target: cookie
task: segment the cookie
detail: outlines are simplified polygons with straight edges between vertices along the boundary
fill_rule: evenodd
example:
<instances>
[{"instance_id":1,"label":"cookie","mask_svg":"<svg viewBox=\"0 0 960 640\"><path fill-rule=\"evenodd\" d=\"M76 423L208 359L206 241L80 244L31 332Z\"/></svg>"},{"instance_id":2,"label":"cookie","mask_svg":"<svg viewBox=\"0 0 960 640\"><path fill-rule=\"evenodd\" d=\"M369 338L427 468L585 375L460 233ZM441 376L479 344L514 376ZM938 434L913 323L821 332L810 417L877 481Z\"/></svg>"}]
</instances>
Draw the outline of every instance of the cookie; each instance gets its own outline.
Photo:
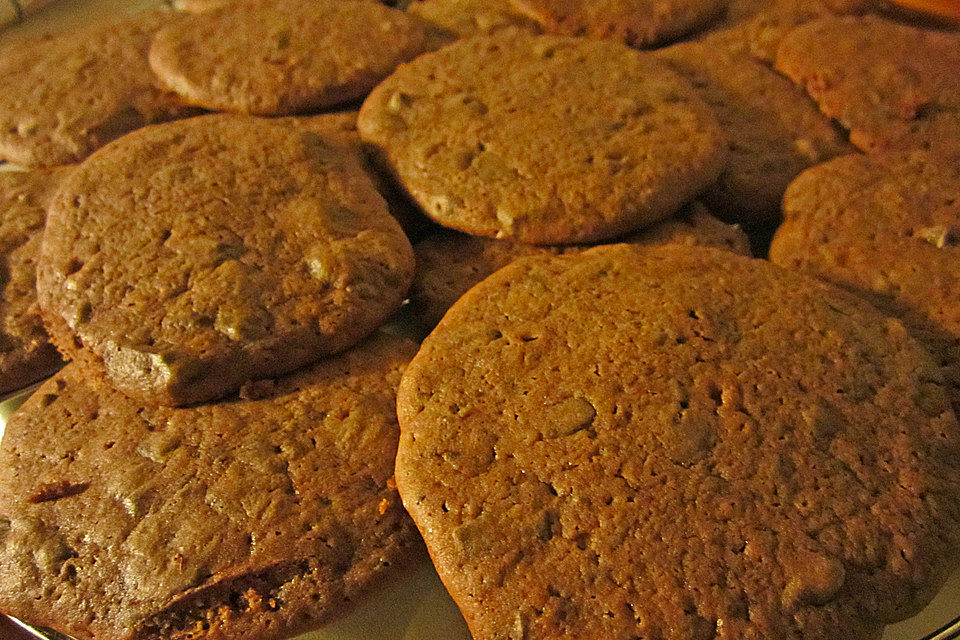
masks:
<instances>
[{"instance_id":1,"label":"cookie","mask_svg":"<svg viewBox=\"0 0 960 640\"><path fill-rule=\"evenodd\" d=\"M670 246L649 248L615 245L572 255L525 258L499 271L462 297L423 344L403 376L397 398L401 433L396 472L399 495L419 528L445 585L463 613L475 639L785 638L878 640L885 622L903 618L928 601L957 562L960 539L960 433L936 365L901 325L846 292L805 276L716 249Z\"/></svg>"},{"instance_id":2,"label":"cookie","mask_svg":"<svg viewBox=\"0 0 960 640\"><path fill-rule=\"evenodd\" d=\"M223 9L230 9L236 6L244 4L260 2L269 3L273 0L172 0L172 6L179 11L191 13L203 13ZM384 4L392 5L396 3L384 2ZM378 0L367 0L373 2L378 2Z\"/></svg>"},{"instance_id":3,"label":"cookie","mask_svg":"<svg viewBox=\"0 0 960 640\"><path fill-rule=\"evenodd\" d=\"M883 310L902 319L910 330L942 360L955 407L960 409L960 273L957 268L960 257L960 162L918 151L878 154L874 156L850 155L815 167L802 174L787 190L784 201L785 220L773 240L769 257L776 263L818 275L853 291Z\"/></svg>"},{"instance_id":4,"label":"cookie","mask_svg":"<svg viewBox=\"0 0 960 640\"><path fill-rule=\"evenodd\" d=\"M548 31L568 35L616 39L638 48L654 47L687 34L703 27L720 16L726 5L726 0L513 0L516 7L542 24Z\"/></svg>"},{"instance_id":5,"label":"cookie","mask_svg":"<svg viewBox=\"0 0 960 640\"><path fill-rule=\"evenodd\" d=\"M752 224L779 220L781 199L787 186L804 169L836 156L853 151L839 131L803 91L752 56L746 47L719 34L696 42L681 43L658 51L656 55L692 83L699 94L714 110L729 140L728 163L719 181L703 194L703 199L725 219Z\"/></svg>"},{"instance_id":6,"label":"cookie","mask_svg":"<svg viewBox=\"0 0 960 640\"><path fill-rule=\"evenodd\" d=\"M147 62L147 53L152 34L171 19L166 12L156 11L111 19L75 32L45 37L6 47L0 55L0 159L28 166L53 166L77 162L104 144L143 125L184 116L196 112L181 104L176 97L158 87Z\"/></svg>"},{"instance_id":7,"label":"cookie","mask_svg":"<svg viewBox=\"0 0 960 640\"><path fill-rule=\"evenodd\" d=\"M379 81L391 73L398 64L427 50L435 41L429 24L415 17L375 2L355 0L276 0L269 3L245 3L226 10L187 16L157 33L149 52L150 65L162 82L189 103L215 110L262 115L286 115L331 107L364 97Z\"/></svg>"},{"instance_id":8,"label":"cookie","mask_svg":"<svg viewBox=\"0 0 960 640\"><path fill-rule=\"evenodd\" d=\"M315 132L320 135L340 138L345 146L359 147L362 143L356 127L357 111L343 111L311 116L275 118L271 121Z\"/></svg>"},{"instance_id":9,"label":"cookie","mask_svg":"<svg viewBox=\"0 0 960 640\"><path fill-rule=\"evenodd\" d=\"M445 226L474 234L538 244L592 242L617 237L670 215L717 179L723 166L726 142L715 117L684 80L651 57L614 42L550 36L529 36L510 29L493 36L461 40L402 66L372 92L361 108L357 126L364 140L377 147L404 187L431 218Z\"/></svg>"},{"instance_id":10,"label":"cookie","mask_svg":"<svg viewBox=\"0 0 960 640\"><path fill-rule=\"evenodd\" d=\"M814 15L821 16L828 13L839 14L860 14L877 8L877 3L873 0L728 0L724 20L728 23L749 19L771 11L785 14L792 11L794 15Z\"/></svg>"},{"instance_id":11,"label":"cookie","mask_svg":"<svg viewBox=\"0 0 960 640\"><path fill-rule=\"evenodd\" d=\"M176 10L191 13L205 13L205 12L231 8L237 4L234 0L173 0L172 5Z\"/></svg>"},{"instance_id":12,"label":"cookie","mask_svg":"<svg viewBox=\"0 0 960 640\"><path fill-rule=\"evenodd\" d=\"M754 57L772 65L780 42L790 31L807 22L823 17L837 14L860 13L869 9L874 4L866 0L730 0L726 16L716 27L729 39L745 47Z\"/></svg>"},{"instance_id":13,"label":"cookie","mask_svg":"<svg viewBox=\"0 0 960 640\"><path fill-rule=\"evenodd\" d=\"M336 138L353 153L373 183L374 187L387 203L389 211L398 221L409 239L414 240L423 235L431 225L419 210L401 193L386 173L378 167L374 157L365 149L356 126L357 118L357 111L349 111L312 116L279 118L276 121L306 130L312 131L322 136Z\"/></svg>"},{"instance_id":14,"label":"cookie","mask_svg":"<svg viewBox=\"0 0 960 640\"><path fill-rule=\"evenodd\" d=\"M826 18L809 23L793 31L782 41L776 56L777 69L806 89L826 115L836 119L849 130L851 142L866 152L920 148L960 152L960 51L960 34L921 29L871 16Z\"/></svg>"},{"instance_id":15,"label":"cookie","mask_svg":"<svg viewBox=\"0 0 960 640\"><path fill-rule=\"evenodd\" d=\"M635 245L649 245L672 244L684 246L696 246L713 247L746 256L751 255L750 240L746 233L738 226L725 223L715 217L700 203L696 202L682 209L677 215L645 228L633 234L624 237L621 241Z\"/></svg>"},{"instance_id":16,"label":"cookie","mask_svg":"<svg viewBox=\"0 0 960 640\"><path fill-rule=\"evenodd\" d=\"M353 156L331 140L279 124L244 116L212 115L146 128L112 143L82 163L64 183L51 205L38 271L40 305L55 345L71 359L79 359L90 375L105 375L112 386L146 402L179 405L221 397L251 379L276 376L347 348L372 331L398 307L412 278L413 256L409 242Z\"/></svg>"},{"instance_id":17,"label":"cookie","mask_svg":"<svg viewBox=\"0 0 960 640\"><path fill-rule=\"evenodd\" d=\"M407 11L461 37L466 37L494 33L507 27L517 27L533 33L540 32L540 27L536 22L518 12L510 0L424 0L411 3Z\"/></svg>"},{"instance_id":18,"label":"cookie","mask_svg":"<svg viewBox=\"0 0 960 640\"><path fill-rule=\"evenodd\" d=\"M320 625L349 610L364 593L422 555L418 537L393 487L393 465L398 437L394 406L397 383L417 345L403 339L380 336L342 355L282 379L254 385L232 402L187 409L147 408L113 390L91 388L74 363L42 386L8 422L0 453L0 610L31 623L49 626L78 638L171 640L191 637L272 640L291 636Z\"/></svg>"},{"instance_id":19,"label":"cookie","mask_svg":"<svg viewBox=\"0 0 960 640\"><path fill-rule=\"evenodd\" d=\"M2 291L0 298L0 394L22 388L53 373L62 364L58 352L50 342L41 320L37 300L35 281L35 266L45 219L45 206L53 190L62 178L70 172L68 168L28 171L0 171L0 287Z\"/></svg>"},{"instance_id":20,"label":"cookie","mask_svg":"<svg viewBox=\"0 0 960 640\"><path fill-rule=\"evenodd\" d=\"M584 246L539 246L467 235L454 232L440 232L428 237L414 246L417 267L410 293L411 307L418 320L426 327L434 327L450 307L472 287L499 269L522 257L537 255L557 255L582 251ZM745 233L737 227L726 224L715 218L701 205L696 203L685 208L679 215L657 223L621 240L633 244L649 245L673 243L689 246L713 246L744 255L750 255L750 243Z\"/></svg>"}]
</instances>

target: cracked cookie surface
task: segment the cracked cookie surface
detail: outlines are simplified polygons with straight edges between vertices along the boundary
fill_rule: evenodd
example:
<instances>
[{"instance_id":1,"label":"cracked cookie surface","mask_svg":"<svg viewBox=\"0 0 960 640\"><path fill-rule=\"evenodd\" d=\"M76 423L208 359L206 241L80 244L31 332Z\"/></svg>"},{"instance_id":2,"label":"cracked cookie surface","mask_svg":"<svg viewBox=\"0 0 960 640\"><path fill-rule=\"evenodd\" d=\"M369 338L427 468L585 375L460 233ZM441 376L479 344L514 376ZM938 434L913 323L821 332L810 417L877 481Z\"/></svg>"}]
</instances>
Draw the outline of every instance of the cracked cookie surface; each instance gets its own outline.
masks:
<instances>
[{"instance_id":1,"label":"cracked cookie surface","mask_svg":"<svg viewBox=\"0 0 960 640\"><path fill-rule=\"evenodd\" d=\"M403 186L431 218L445 226L477 235L506 238L533 244L563 244L614 238L671 215L719 177L726 153L726 141L714 115L684 80L652 57L618 43L552 36L530 36L511 29L489 37L461 40L404 65L372 92L361 108L357 126L364 140L378 147Z\"/></svg>"},{"instance_id":2,"label":"cracked cookie surface","mask_svg":"<svg viewBox=\"0 0 960 640\"><path fill-rule=\"evenodd\" d=\"M413 276L413 254L407 239L351 152L339 146L339 139L250 117L215 115L147 128L120 139L82 163L62 186L51 206L38 269L38 288L42 312L56 347L95 374L105 373L111 384L135 397L165 404L188 404L227 395L249 379L278 375L347 348L372 331L398 307Z\"/></svg>"},{"instance_id":3,"label":"cracked cookie surface","mask_svg":"<svg viewBox=\"0 0 960 640\"><path fill-rule=\"evenodd\" d=\"M422 533L444 583L462 610L475 638L711 639L878 639L884 623L907 616L928 601L956 564L960 517L960 433L937 366L900 323L838 288L770 264L707 248L615 245L573 255L524 258L497 272L462 297L429 336L403 376L397 398L401 435L396 474L401 497Z\"/></svg>"},{"instance_id":4,"label":"cracked cookie surface","mask_svg":"<svg viewBox=\"0 0 960 640\"><path fill-rule=\"evenodd\" d=\"M9 46L0 53L0 158L26 166L55 166L80 161L96 149L127 132L147 124L182 117L196 111L183 105L173 94L160 88L148 64L147 53L152 35L172 18L167 11L154 11L110 20L72 33L46 36L27 43Z\"/></svg>"},{"instance_id":5,"label":"cracked cookie surface","mask_svg":"<svg viewBox=\"0 0 960 640\"><path fill-rule=\"evenodd\" d=\"M251 384L229 402L186 409L144 407L116 391L91 388L73 363L41 387L8 422L0 450L0 608L11 615L85 639L122 640L174 640L192 637L226 640L272 640L302 633L347 611L369 589L422 555L421 544L391 482L399 429L395 418L395 393L402 371L416 350L416 343L380 334L349 351L284 378Z\"/></svg>"}]
</instances>

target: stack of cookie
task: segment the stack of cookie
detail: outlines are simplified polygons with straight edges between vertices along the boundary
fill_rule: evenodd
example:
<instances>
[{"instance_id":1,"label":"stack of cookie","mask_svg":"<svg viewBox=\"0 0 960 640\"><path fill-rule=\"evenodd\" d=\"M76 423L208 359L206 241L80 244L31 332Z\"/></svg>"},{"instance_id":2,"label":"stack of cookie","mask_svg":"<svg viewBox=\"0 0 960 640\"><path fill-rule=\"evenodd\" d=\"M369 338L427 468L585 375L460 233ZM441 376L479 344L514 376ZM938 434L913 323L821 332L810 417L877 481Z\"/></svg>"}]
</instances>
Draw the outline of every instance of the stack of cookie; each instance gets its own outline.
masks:
<instances>
[{"instance_id":1,"label":"stack of cookie","mask_svg":"<svg viewBox=\"0 0 960 640\"><path fill-rule=\"evenodd\" d=\"M155 10L76 34L0 50L0 157L32 169L2 174L5 336L0 346L0 391L49 375L60 353L71 362L37 391L10 421L0 449L0 611L86 639L283 638L323 624L420 553L418 532L476 639L878 639L885 625L921 609L957 564L960 546L960 328L957 258L960 230L960 34L899 21L876 3L827 0L422 0L401 11L370 0L183 0L175 11ZM421 345L381 329L407 300L400 332L433 329ZM774 234L769 261L751 258Z\"/></svg>"},{"instance_id":2,"label":"stack of cookie","mask_svg":"<svg viewBox=\"0 0 960 640\"><path fill-rule=\"evenodd\" d=\"M3 612L83 638L219 636L234 638L283 638L318 626L349 609L361 595L422 556L422 544L391 480L399 435L394 402L400 375L417 348L413 341L377 330L400 307L413 276L413 249L364 166L352 114L274 121L243 115L211 114L150 126L143 125L202 112L163 87L148 65L151 46L159 67L180 54L195 25L190 18L160 10L94 28L73 38L50 38L2 59L4 82L24 89L3 92L4 158L35 168L5 173L4 241L13 278L5 283L10 305L11 356L2 362L14 386L51 373L57 351L72 362L39 389L7 425L0 462L0 600ZM306 36L269 23L279 53L263 65L307 59L313 62L283 95L251 91L238 97L237 111L294 113L331 106L363 95L400 62L426 50L434 29L422 21L373 2L330 2L279 20L314 20ZM310 49L303 44L326 29L329 37ZM351 53L359 41L369 46L364 60Z\"/></svg>"}]
</instances>

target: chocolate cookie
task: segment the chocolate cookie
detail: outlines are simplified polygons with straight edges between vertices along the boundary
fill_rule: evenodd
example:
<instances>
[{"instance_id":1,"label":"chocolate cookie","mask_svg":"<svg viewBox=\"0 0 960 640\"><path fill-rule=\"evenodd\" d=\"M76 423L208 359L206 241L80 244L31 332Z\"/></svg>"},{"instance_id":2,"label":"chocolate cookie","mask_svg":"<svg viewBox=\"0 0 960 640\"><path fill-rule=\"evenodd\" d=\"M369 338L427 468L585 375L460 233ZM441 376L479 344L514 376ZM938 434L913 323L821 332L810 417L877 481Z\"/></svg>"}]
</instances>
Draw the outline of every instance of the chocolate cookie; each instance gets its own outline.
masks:
<instances>
[{"instance_id":1,"label":"chocolate cookie","mask_svg":"<svg viewBox=\"0 0 960 640\"><path fill-rule=\"evenodd\" d=\"M703 194L705 201L725 219L748 223L761 223L779 220L781 199L787 186L803 170L815 164L853 150L830 120L818 111L816 104L800 89L752 56L747 47L721 34L716 34L697 42L683 43L658 51L657 56L690 81L703 99L712 107L727 135L729 150L727 166L719 181Z\"/></svg>"},{"instance_id":2,"label":"chocolate cookie","mask_svg":"<svg viewBox=\"0 0 960 640\"><path fill-rule=\"evenodd\" d=\"M942 359L955 407L960 409L960 268L960 161L917 151L864 156L854 154L817 166L801 175L786 192L784 203L785 218L772 243L770 256L777 264L813 273L850 289L889 313L898 316L917 337Z\"/></svg>"},{"instance_id":3,"label":"chocolate cookie","mask_svg":"<svg viewBox=\"0 0 960 640\"><path fill-rule=\"evenodd\" d=\"M60 358L43 327L38 306L35 282L35 268L46 214L45 207L53 189L69 172L67 168L29 171L0 171L0 290L0 394L24 387L53 373L61 364Z\"/></svg>"},{"instance_id":4,"label":"chocolate cookie","mask_svg":"<svg viewBox=\"0 0 960 640\"><path fill-rule=\"evenodd\" d=\"M185 17L157 34L150 50L150 64L163 83L189 103L216 110L265 115L282 115L326 108L364 97L379 81L391 73L398 64L420 54L435 44L429 23L375 2L355 0L277 0L267 3L245 3L226 10Z\"/></svg>"},{"instance_id":5,"label":"chocolate cookie","mask_svg":"<svg viewBox=\"0 0 960 640\"><path fill-rule=\"evenodd\" d=\"M170 19L167 12L155 11L111 20L76 31L9 46L0 53L0 159L30 166L54 166L78 161L109 141L143 125L187 115L190 111L171 94L158 88L146 59L152 34Z\"/></svg>"},{"instance_id":6,"label":"chocolate cookie","mask_svg":"<svg viewBox=\"0 0 960 640\"><path fill-rule=\"evenodd\" d=\"M618 244L573 255L525 258L495 273L460 299L425 342L402 378L398 399L401 438L396 473L401 497L424 537L441 577L478 639L789 638L878 640L885 622L900 619L923 605L957 564L960 522L960 433L936 365L900 324L844 291L770 264L714 249L670 246L644 248Z\"/></svg>"},{"instance_id":7,"label":"chocolate cookie","mask_svg":"<svg viewBox=\"0 0 960 640\"><path fill-rule=\"evenodd\" d=\"M412 278L413 258L410 244L357 162L333 140L252 117L214 115L143 129L112 143L89 158L65 181L50 209L38 274L39 301L55 345L92 373L105 373L114 387L145 401L179 405L218 398L254 378L276 376L348 347L373 330L398 307Z\"/></svg>"},{"instance_id":8,"label":"chocolate cookie","mask_svg":"<svg viewBox=\"0 0 960 640\"><path fill-rule=\"evenodd\" d=\"M721 15L726 5L725 0L512 0L517 7L542 24L551 32L569 35L618 39L632 46L641 48L652 47L677 38L703 27Z\"/></svg>"},{"instance_id":9,"label":"chocolate cookie","mask_svg":"<svg viewBox=\"0 0 960 640\"><path fill-rule=\"evenodd\" d=\"M425 327L434 327L450 307L472 287L499 269L519 258L534 255L557 255L582 251L586 247L576 246L539 246L467 235L454 232L440 232L426 238L414 247L417 267L410 293L412 311ZM649 245L673 243L689 246L697 245L718 247L744 255L750 255L750 243L745 233L737 227L726 224L715 218L701 205L695 203L683 209L679 215L657 223L621 240L632 244Z\"/></svg>"},{"instance_id":10,"label":"chocolate cookie","mask_svg":"<svg viewBox=\"0 0 960 640\"><path fill-rule=\"evenodd\" d=\"M776 65L779 70L808 91L826 115L836 119L850 131L850 141L866 152L912 148L943 149L954 153L960 150L960 34L921 29L870 16L826 18L809 23L797 29L784 39L777 53Z\"/></svg>"},{"instance_id":11,"label":"chocolate cookie","mask_svg":"<svg viewBox=\"0 0 960 640\"><path fill-rule=\"evenodd\" d=\"M411 3L407 11L428 21L461 37L469 37L477 35L494 33L507 27L518 27L535 34L540 31L539 25L534 21L519 13L510 0L424 0Z\"/></svg>"},{"instance_id":12,"label":"chocolate cookie","mask_svg":"<svg viewBox=\"0 0 960 640\"><path fill-rule=\"evenodd\" d=\"M324 623L349 610L366 591L420 556L420 542L392 484L398 433L395 414L395 388L417 345L402 339L380 336L342 355L282 379L253 384L235 401L189 409L147 408L115 391L90 387L74 363L42 386L8 422L0 453L0 610L30 623L49 626L78 638L171 640L191 637L270 640L291 636Z\"/></svg>"},{"instance_id":13,"label":"chocolate cookie","mask_svg":"<svg viewBox=\"0 0 960 640\"><path fill-rule=\"evenodd\" d=\"M361 108L358 125L362 138L378 147L406 189L434 221L465 232L535 244L590 242L617 237L672 214L715 180L722 169L726 143L715 117L686 82L652 57L615 42L548 36L529 36L510 29L490 37L462 40L401 67L373 91Z\"/></svg>"}]
</instances>

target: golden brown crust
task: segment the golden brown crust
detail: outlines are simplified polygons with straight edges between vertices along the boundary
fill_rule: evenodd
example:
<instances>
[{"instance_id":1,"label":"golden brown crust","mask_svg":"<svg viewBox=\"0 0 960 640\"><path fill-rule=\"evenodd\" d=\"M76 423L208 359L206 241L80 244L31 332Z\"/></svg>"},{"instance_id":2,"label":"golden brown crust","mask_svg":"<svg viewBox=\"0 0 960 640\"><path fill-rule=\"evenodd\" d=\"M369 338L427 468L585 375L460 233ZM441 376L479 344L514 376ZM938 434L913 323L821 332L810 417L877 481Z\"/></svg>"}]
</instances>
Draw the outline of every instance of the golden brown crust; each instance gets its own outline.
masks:
<instances>
[{"instance_id":1,"label":"golden brown crust","mask_svg":"<svg viewBox=\"0 0 960 640\"><path fill-rule=\"evenodd\" d=\"M648 249L616 244L573 255L525 258L499 271L463 296L424 343L402 378L398 399L401 438L396 471L399 490L444 581L477 638L628 640L634 638L781 638L877 640L885 623L908 615L927 601L957 564L960 526L960 433L936 365L900 324L842 290L771 265L713 249L667 245Z\"/></svg>"},{"instance_id":2,"label":"golden brown crust","mask_svg":"<svg viewBox=\"0 0 960 640\"><path fill-rule=\"evenodd\" d=\"M22 388L53 373L62 363L57 350L50 342L41 320L35 285L35 266L46 216L45 207L54 189L69 172L69 167L28 171L0 171L0 295L0 394Z\"/></svg>"},{"instance_id":3,"label":"golden brown crust","mask_svg":"<svg viewBox=\"0 0 960 640\"><path fill-rule=\"evenodd\" d=\"M188 409L145 408L116 391L91 389L73 364L39 389L7 425L0 455L0 609L29 622L53 627L83 640L170 640L201 636L209 640L272 640L302 633L343 613L365 592L421 555L418 536L391 485L398 432L394 410L396 386L417 345L409 341L380 335L346 353L285 378L253 384L231 402Z\"/></svg>"},{"instance_id":4,"label":"golden brown crust","mask_svg":"<svg viewBox=\"0 0 960 640\"><path fill-rule=\"evenodd\" d=\"M375 2L352 0L277 0L267 3L245 3L230 9L187 16L157 33L150 50L149 61L161 81L189 103L215 110L262 115L286 115L327 108L363 97L400 63L428 50L433 44L429 23Z\"/></svg>"},{"instance_id":5,"label":"golden brown crust","mask_svg":"<svg viewBox=\"0 0 960 640\"><path fill-rule=\"evenodd\" d=\"M172 119L193 113L171 94L159 88L147 62L147 52L153 32L172 20L168 12L159 10L115 19L68 34L42 37L30 42L7 47L0 55L0 159L28 166L55 166L79 161L101 146L121 135L146 124Z\"/></svg>"},{"instance_id":6,"label":"golden brown crust","mask_svg":"<svg viewBox=\"0 0 960 640\"><path fill-rule=\"evenodd\" d=\"M366 149L357 130L357 111L349 111L312 116L279 118L275 121L315 132L321 135L340 139L343 145L355 153L358 161L370 178L378 192L387 203L390 213L400 224L408 238L414 241L422 234L430 223L414 204L401 193L385 171L378 167L373 153Z\"/></svg>"},{"instance_id":7,"label":"golden brown crust","mask_svg":"<svg viewBox=\"0 0 960 640\"><path fill-rule=\"evenodd\" d=\"M51 206L38 275L39 300L56 346L67 355L101 363L94 373L106 373L111 384L136 397L165 404L181 405L221 397L251 379L279 375L346 348L372 331L398 307L412 278L413 257L409 242L355 159L334 140L259 119L218 114L144 129L114 142L81 164L63 185Z\"/></svg>"},{"instance_id":8,"label":"golden brown crust","mask_svg":"<svg viewBox=\"0 0 960 640\"><path fill-rule=\"evenodd\" d=\"M717 34L696 42L683 43L655 52L658 57L691 82L698 93L714 110L730 142L727 165L718 182L707 190L702 197L712 209L728 220L753 224L779 221L783 191L802 170L836 156L853 151L840 132L803 91L752 56L744 44L724 34Z\"/></svg>"},{"instance_id":9,"label":"golden brown crust","mask_svg":"<svg viewBox=\"0 0 960 640\"><path fill-rule=\"evenodd\" d=\"M499 269L522 257L534 255L559 255L585 250L583 246L539 246L467 235L454 232L438 232L414 246L417 267L410 294L410 310L425 327L434 327L453 304L472 287ZM750 255L750 245L748 236L738 227L726 224L715 218L701 205L694 203L675 216L654 224L618 241L641 245L651 245L673 243L688 246L713 246L744 255Z\"/></svg>"},{"instance_id":10,"label":"golden brown crust","mask_svg":"<svg viewBox=\"0 0 960 640\"><path fill-rule=\"evenodd\" d=\"M809 23L792 32L781 43L776 56L776 68L808 91L826 115L836 119L849 130L851 142L866 152L918 148L960 153L960 34L921 29L870 16L848 17L826 18Z\"/></svg>"},{"instance_id":11,"label":"golden brown crust","mask_svg":"<svg viewBox=\"0 0 960 640\"><path fill-rule=\"evenodd\" d=\"M784 202L785 221L774 237L769 258L783 266L815 274L851 290L902 321L942 362L955 407L960 408L960 247L960 165L957 160L917 151L870 156L852 155L836 159L804 172L787 190Z\"/></svg>"},{"instance_id":12,"label":"golden brown crust","mask_svg":"<svg viewBox=\"0 0 960 640\"><path fill-rule=\"evenodd\" d=\"M188 13L202 13L229 8L236 4L234 0L173 0L172 5L176 10Z\"/></svg>"},{"instance_id":13,"label":"golden brown crust","mask_svg":"<svg viewBox=\"0 0 960 640\"><path fill-rule=\"evenodd\" d=\"M485 34L491 34L509 27L521 28L532 33L540 33L540 26L536 22L520 13L509 0L423 0L409 4L407 11L428 21L461 37L469 37Z\"/></svg>"},{"instance_id":14,"label":"golden brown crust","mask_svg":"<svg viewBox=\"0 0 960 640\"><path fill-rule=\"evenodd\" d=\"M860 13L869 10L874 3L869 0L730 0L725 18L717 25L724 38L744 47L747 52L766 63L773 64L778 46L784 37L798 26L819 18L836 14Z\"/></svg>"},{"instance_id":15,"label":"golden brown crust","mask_svg":"<svg viewBox=\"0 0 960 640\"><path fill-rule=\"evenodd\" d=\"M726 0L512 0L516 7L538 21L550 32L568 35L618 39L631 46L640 48L653 47L680 37L705 26L720 16L726 6Z\"/></svg>"},{"instance_id":16,"label":"golden brown crust","mask_svg":"<svg viewBox=\"0 0 960 640\"><path fill-rule=\"evenodd\" d=\"M474 234L538 244L593 242L616 237L671 215L719 177L725 155L725 140L715 117L684 80L651 57L618 43L551 36L531 36L510 29L494 36L461 40L403 66L369 95L360 112L358 127L363 139L379 148L405 188L431 218L445 226Z\"/></svg>"},{"instance_id":17,"label":"golden brown crust","mask_svg":"<svg viewBox=\"0 0 960 640\"><path fill-rule=\"evenodd\" d=\"M270 3L274 0L172 0L172 5L176 10L191 13L204 13L217 10L228 9L244 4L259 3ZM390 2L384 2L383 4L393 5L396 3ZM377 2L380 0L365 0L372 2Z\"/></svg>"}]
</instances>

